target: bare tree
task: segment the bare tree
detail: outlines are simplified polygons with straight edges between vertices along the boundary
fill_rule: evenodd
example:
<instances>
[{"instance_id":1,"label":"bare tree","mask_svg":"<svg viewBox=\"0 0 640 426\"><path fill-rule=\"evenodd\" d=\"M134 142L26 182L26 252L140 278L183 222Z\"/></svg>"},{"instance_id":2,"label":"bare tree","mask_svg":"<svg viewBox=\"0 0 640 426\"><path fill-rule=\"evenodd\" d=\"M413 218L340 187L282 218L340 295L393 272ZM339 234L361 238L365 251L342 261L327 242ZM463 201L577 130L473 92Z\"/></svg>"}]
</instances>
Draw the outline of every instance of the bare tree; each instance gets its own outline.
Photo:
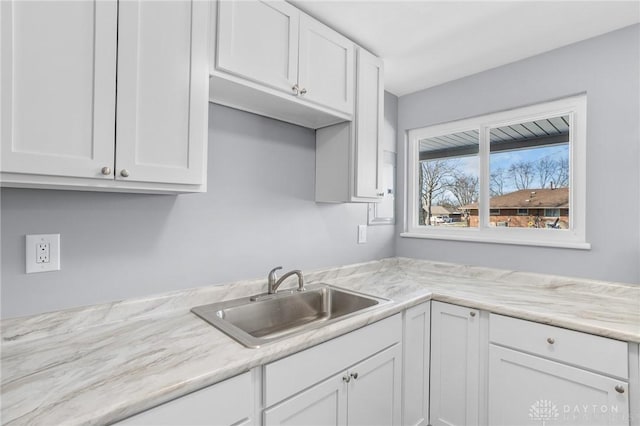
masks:
<instances>
[{"instance_id":1,"label":"bare tree","mask_svg":"<svg viewBox=\"0 0 640 426\"><path fill-rule=\"evenodd\" d=\"M453 174L447 187L448 190L452 193L456 200L458 207L462 207L477 202L479 194L479 180L478 176L458 172Z\"/></svg>"},{"instance_id":2,"label":"bare tree","mask_svg":"<svg viewBox=\"0 0 640 426\"><path fill-rule=\"evenodd\" d=\"M555 171L554 178L553 182L555 187L569 187L569 158L562 158L555 161L556 165Z\"/></svg>"},{"instance_id":3,"label":"bare tree","mask_svg":"<svg viewBox=\"0 0 640 426\"><path fill-rule=\"evenodd\" d=\"M522 161L511 164L507 172L509 177L513 180L514 186L519 190L526 189L530 188L534 178L535 170L534 163L530 161Z\"/></svg>"},{"instance_id":4,"label":"bare tree","mask_svg":"<svg viewBox=\"0 0 640 426\"><path fill-rule=\"evenodd\" d=\"M421 161L420 166L420 199L421 203L420 216L420 224L430 225L432 213L432 207L434 199L441 194L447 189L448 180L453 174L456 168L457 163L445 160L438 159L436 160Z\"/></svg>"},{"instance_id":5,"label":"bare tree","mask_svg":"<svg viewBox=\"0 0 640 426\"><path fill-rule=\"evenodd\" d=\"M557 173L558 161L548 157L542 157L535 163L535 167L539 183L539 188L544 188L553 181L554 177Z\"/></svg>"},{"instance_id":6,"label":"bare tree","mask_svg":"<svg viewBox=\"0 0 640 426\"><path fill-rule=\"evenodd\" d=\"M506 175L504 168L499 168L491 172L490 177L490 193L491 197L503 195L504 191Z\"/></svg>"}]
</instances>

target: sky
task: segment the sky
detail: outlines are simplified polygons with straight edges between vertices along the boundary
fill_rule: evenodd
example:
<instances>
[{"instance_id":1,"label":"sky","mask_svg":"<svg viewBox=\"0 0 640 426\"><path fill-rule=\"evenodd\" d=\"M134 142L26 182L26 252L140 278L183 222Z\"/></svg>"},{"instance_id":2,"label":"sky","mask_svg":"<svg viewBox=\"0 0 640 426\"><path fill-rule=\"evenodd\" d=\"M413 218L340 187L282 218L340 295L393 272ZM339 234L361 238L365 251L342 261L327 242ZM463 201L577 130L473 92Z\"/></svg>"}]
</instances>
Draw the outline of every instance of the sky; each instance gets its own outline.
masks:
<instances>
[{"instance_id":1,"label":"sky","mask_svg":"<svg viewBox=\"0 0 640 426\"><path fill-rule=\"evenodd\" d=\"M542 158L547 157L554 159L568 159L569 153L569 144L557 145L498 152L490 155L490 173L500 168L508 170L511 165L523 161L530 161L535 162ZM476 156L458 157L447 160L458 164L459 168L467 173L478 177L479 171L479 159L477 155ZM505 182L504 191L506 193L518 190L513 183L508 178Z\"/></svg>"}]
</instances>

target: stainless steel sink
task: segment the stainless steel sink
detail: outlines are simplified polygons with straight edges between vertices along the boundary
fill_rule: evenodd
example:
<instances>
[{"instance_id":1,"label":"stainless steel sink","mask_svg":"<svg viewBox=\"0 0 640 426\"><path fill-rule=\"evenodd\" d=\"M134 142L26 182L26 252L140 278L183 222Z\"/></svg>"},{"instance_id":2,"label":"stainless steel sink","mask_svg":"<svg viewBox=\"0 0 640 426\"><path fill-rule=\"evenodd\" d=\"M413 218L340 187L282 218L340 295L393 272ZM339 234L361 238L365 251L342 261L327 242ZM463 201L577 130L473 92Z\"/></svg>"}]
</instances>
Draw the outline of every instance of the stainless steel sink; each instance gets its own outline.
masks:
<instances>
[{"instance_id":1,"label":"stainless steel sink","mask_svg":"<svg viewBox=\"0 0 640 426\"><path fill-rule=\"evenodd\" d=\"M358 293L324 284L309 285L304 291L284 290L272 295L264 295L237 299L195 307L191 311L247 347L255 348L280 339L341 320L357 313L361 313L375 308L389 300Z\"/></svg>"}]
</instances>

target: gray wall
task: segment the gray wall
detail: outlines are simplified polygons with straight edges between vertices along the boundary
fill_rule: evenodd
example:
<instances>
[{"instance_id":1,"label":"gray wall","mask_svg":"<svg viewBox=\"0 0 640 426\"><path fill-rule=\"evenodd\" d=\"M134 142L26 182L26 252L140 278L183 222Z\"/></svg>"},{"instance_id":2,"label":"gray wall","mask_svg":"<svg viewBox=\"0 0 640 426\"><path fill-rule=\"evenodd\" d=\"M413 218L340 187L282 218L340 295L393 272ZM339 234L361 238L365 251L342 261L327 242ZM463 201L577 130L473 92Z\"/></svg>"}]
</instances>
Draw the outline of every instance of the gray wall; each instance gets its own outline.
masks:
<instances>
[{"instance_id":1,"label":"gray wall","mask_svg":"<svg viewBox=\"0 0 640 426\"><path fill-rule=\"evenodd\" d=\"M396 255L410 257L537 272L637 283L640 279L639 199L640 95L640 24L624 29L403 97L399 99L398 124L399 158L405 158L405 130L540 102L583 92L587 92L587 240L593 245L590 251L406 238L397 237ZM404 205L404 186L400 180L398 207ZM399 163L399 176L404 176L404 163Z\"/></svg>"},{"instance_id":2,"label":"gray wall","mask_svg":"<svg viewBox=\"0 0 640 426\"><path fill-rule=\"evenodd\" d=\"M305 128L211 104L209 112L209 136L208 193L175 196L119 194L45 190L1 189L2 270L1 277L2 317L6 318L169 291L242 279L265 277L272 267L282 265L287 269L299 268L308 270L394 256L394 226L370 226L367 244L357 245L357 224L367 224L367 204L315 204L314 199L315 165L315 132ZM24 235L32 233L61 233L61 271L25 275Z\"/></svg>"}]
</instances>

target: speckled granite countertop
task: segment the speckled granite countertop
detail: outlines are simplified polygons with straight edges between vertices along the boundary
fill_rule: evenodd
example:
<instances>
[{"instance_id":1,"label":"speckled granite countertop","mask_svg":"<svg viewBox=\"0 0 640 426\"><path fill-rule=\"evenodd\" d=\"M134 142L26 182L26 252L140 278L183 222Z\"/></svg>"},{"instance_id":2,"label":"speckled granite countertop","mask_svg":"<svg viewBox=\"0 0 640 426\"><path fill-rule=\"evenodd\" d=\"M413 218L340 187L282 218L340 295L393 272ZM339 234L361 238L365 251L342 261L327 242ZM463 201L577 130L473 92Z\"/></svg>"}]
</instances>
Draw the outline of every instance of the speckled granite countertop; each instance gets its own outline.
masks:
<instances>
[{"instance_id":1,"label":"speckled granite countertop","mask_svg":"<svg viewBox=\"0 0 640 426\"><path fill-rule=\"evenodd\" d=\"M399 258L394 258L314 272L306 275L307 283L324 282L394 300L378 309L256 349L245 348L190 312L190 307L265 292L265 280L245 281L165 294L158 296L2 321L2 357L1 420L4 425L102 424L116 421L138 412L358 328L430 299L444 301L633 342L640 342L640 286L567 278Z\"/></svg>"}]
</instances>

